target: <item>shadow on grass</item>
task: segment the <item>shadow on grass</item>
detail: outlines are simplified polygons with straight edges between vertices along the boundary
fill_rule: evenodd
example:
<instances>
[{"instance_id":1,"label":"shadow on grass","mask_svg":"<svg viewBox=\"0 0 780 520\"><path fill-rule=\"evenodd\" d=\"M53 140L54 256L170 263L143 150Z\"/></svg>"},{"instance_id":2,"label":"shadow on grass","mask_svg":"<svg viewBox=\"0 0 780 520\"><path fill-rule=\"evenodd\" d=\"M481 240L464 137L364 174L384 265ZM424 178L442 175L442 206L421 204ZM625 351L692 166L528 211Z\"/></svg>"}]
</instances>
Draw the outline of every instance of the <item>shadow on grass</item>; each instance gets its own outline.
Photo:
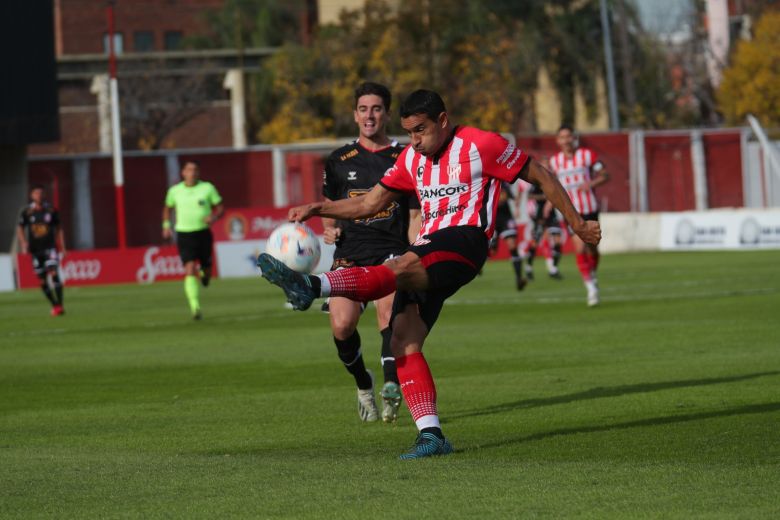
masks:
<instances>
[{"instance_id":1,"label":"shadow on grass","mask_svg":"<svg viewBox=\"0 0 780 520\"><path fill-rule=\"evenodd\" d=\"M779 375L780 371L770 371L737 376L651 383L643 383L610 387L597 387L581 392L543 398L536 398L520 400L486 407L471 411L451 414L447 416L447 422L460 418L474 417L509 412L515 410L570 403L577 401L621 396L631 394L644 393L679 388L702 386L743 381L761 377Z\"/></svg>"},{"instance_id":2,"label":"shadow on grass","mask_svg":"<svg viewBox=\"0 0 780 520\"><path fill-rule=\"evenodd\" d=\"M563 428L500 441L487 443L465 448L457 451L469 451L473 450L500 447L527 442L546 439L559 436L587 433L594 433L642 427L681 423L723 417L750 414L770 413L780 411L780 402L749 405L721 410L691 414L656 417L607 425L587 426L572 428Z\"/></svg>"}]
</instances>

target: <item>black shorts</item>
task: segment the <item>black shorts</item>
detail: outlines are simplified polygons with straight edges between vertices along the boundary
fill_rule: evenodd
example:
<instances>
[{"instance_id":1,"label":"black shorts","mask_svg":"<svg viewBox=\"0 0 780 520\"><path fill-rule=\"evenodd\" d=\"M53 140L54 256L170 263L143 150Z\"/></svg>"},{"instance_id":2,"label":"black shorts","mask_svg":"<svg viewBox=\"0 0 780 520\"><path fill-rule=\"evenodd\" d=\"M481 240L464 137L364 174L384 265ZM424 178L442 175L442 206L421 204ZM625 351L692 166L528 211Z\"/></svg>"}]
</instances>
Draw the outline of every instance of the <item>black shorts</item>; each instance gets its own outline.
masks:
<instances>
[{"instance_id":1,"label":"black shorts","mask_svg":"<svg viewBox=\"0 0 780 520\"><path fill-rule=\"evenodd\" d=\"M203 269L212 266L212 256L213 236L210 228L193 232L177 232L177 244L180 256L183 263L194 261L198 261Z\"/></svg>"},{"instance_id":2,"label":"black shorts","mask_svg":"<svg viewBox=\"0 0 780 520\"><path fill-rule=\"evenodd\" d=\"M404 254L405 250L397 250L393 252L369 252L358 255L350 255L342 253L337 249L334 254L334 259L331 267L331 271L341 268L354 267L363 267L380 265L392 258L400 256Z\"/></svg>"},{"instance_id":3,"label":"black shorts","mask_svg":"<svg viewBox=\"0 0 780 520\"><path fill-rule=\"evenodd\" d=\"M536 228L548 229L553 233L557 232L560 233L560 224L555 209L551 210L547 217L544 216L544 204L537 204L536 211L534 217L534 223Z\"/></svg>"},{"instance_id":4,"label":"black shorts","mask_svg":"<svg viewBox=\"0 0 780 520\"><path fill-rule=\"evenodd\" d=\"M487 237L482 229L470 226L458 226L439 230L423 237L408 249L421 259L429 278L429 288L424 291L397 291L394 299L391 320L391 327L395 316L403 312L408 304L418 304L420 316L430 332L440 313L445 300L477 276L487 257L488 245Z\"/></svg>"},{"instance_id":5,"label":"black shorts","mask_svg":"<svg viewBox=\"0 0 780 520\"><path fill-rule=\"evenodd\" d=\"M499 238L503 239L514 236L517 236L516 224L514 220L511 216L503 214L499 212L496 218L496 224L495 233Z\"/></svg>"},{"instance_id":6,"label":"black shorts","mask_svg":"<svg viewBox=\"0 0 780 520\"><path fill-rule=\"evenodd\" d=\"M47 271L52 270L56 270L59 266L59 255L55 247L36 251L31 251L34 273L40 278L44 278Z\"/></svg>"}]
</instances>

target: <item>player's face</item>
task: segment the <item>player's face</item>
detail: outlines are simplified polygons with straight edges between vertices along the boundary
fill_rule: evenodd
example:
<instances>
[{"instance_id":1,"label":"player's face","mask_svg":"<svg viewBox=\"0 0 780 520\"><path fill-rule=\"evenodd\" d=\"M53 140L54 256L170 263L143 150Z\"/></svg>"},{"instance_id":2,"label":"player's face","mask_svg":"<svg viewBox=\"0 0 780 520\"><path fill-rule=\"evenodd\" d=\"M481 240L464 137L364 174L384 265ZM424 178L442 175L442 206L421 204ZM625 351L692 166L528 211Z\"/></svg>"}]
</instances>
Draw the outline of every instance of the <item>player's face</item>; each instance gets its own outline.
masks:
<instances>
[{"instance_id":1,"label":"player's face","mask_svg":"<svg viewBox=\"0 0 780 520\"><path fill-rule=\"evenodd\" d=\"M196 183L199 178L199 169L197 165L193 163L189 162L183 166L181 173L183 179L187 185L191 185Z\"/></svg>"},{"instance_id":2,"label":"player's face","mask_svg":"<svg viewBox=\"0 0 780 520\"><path fill-rule=\"evenodd\" d=\"M30 193L30 198L35 204L40 205L43 203L45 197L44 190L40 188L35 188Z\"/></svg>"},{"instance_id":3,"label":"player's face","mask_svg":"<svg viewBox=\"0 0 780 520\"><path fill-rule=\"evenodd\" d=\"M427 114L414 114L408 117L400 119L402 126L411 139L411 145L415 151L425 156L431 156L436 154L442 147L446 141L449 135L449 124L447 114L443 111L439 116L436 121L430 119Z\"/></svg>"},{"instance_id":4,"label":"player's face","mask_svg":"<svg viewBox=\"0 0 780 520\"><path fill-rule=\"evenodd\" d=\"M359 128L360 135L370 139L376 136L383 136L388 119L388 115L381 97L377 95L367 94L358 98L356 109L354 111L354 119Z\"/></svg>"},{"instance_id":5,"label":"player's face","mask_svg":"<svg viewBox=\"0 0 780 520\"><path fill-rule=\"evenodd\" d=\"M574 141L575 139L573 134L570 130L566 129L562 129L557 133L556 141L560 149L565 152L570 152L574 150Z\"/></svg>"}]
</instances>

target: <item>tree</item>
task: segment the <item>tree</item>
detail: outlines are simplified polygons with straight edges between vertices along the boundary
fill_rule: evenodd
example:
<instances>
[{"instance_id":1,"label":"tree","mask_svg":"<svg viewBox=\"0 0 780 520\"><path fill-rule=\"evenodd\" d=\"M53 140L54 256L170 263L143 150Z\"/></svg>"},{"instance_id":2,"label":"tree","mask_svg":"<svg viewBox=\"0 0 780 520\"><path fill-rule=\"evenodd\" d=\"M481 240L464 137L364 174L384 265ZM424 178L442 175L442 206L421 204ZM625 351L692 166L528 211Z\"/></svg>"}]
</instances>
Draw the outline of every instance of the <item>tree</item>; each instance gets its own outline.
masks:
<instances>
[{"instance_id":1,"label":"tree","mask_svg":"<svg viewBox=\"0 0 780 520\"><path fill-rule=\"evenodd\" d=\"M742 41L738 45L731 64L724 72L723 79L717 95L720 109L729 124L744 124L746 115L754 114L765 127L780 127L780 11L768 11L761 18L756 25L753 41Z\"/></svg>"}]
</instances>

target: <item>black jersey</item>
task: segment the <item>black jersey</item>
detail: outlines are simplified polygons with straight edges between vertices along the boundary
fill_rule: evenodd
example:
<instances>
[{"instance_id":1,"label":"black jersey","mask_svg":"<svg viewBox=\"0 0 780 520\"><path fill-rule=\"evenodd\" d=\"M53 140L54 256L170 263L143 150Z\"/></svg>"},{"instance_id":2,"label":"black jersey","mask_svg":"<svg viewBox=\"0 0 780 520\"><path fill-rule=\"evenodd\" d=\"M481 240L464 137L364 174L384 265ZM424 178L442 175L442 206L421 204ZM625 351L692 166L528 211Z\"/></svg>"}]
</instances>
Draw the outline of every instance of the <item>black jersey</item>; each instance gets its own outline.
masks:
<instances>
[{"instance_id":1,"label":"black jersey","mask_svg":"<svg viewBox=\"0 0 780 520\"><path fill-rule=\"evenodd\" d=\"M502 195L500 199L497 210L497 219L502 219L509 220L513 219L512 213L510 208L510 204L514 197L509 184L502 182Z\"/></svg>"},{"instance_id":2,"label":"black jersey","mask_svg":"<svg viewBox=\"0 0 780 520\"><path fill-rule=\"evenodd\" d=\"M26 229L30 253L34 253L56 248L56 232L60 223L58 211L47 203L43 203L42 207L37 209L32 203L21 211L19 221L19 225Z\"/></svg>"},{"instance_id":3,"label":"black jersey","mask_svg":"<svg viewBox=\"0 0 780 520\"><path fill-rule=\"evenodd\" d=\"M336 258L360 257L403 253L409 245L407 233L409 224L409 208L419 209L419 202L415 195L394 201L384 210L368 218L349 221L339 221L341 236L337 244ZM392 167L404 147L394 141L390 146L373 152L368 150L355 141L332 152L325 165L323 176L323 195L331 200L337 200L360 196L370 191L379 181L387 170Z\"/></svg>"}]
</instances>

